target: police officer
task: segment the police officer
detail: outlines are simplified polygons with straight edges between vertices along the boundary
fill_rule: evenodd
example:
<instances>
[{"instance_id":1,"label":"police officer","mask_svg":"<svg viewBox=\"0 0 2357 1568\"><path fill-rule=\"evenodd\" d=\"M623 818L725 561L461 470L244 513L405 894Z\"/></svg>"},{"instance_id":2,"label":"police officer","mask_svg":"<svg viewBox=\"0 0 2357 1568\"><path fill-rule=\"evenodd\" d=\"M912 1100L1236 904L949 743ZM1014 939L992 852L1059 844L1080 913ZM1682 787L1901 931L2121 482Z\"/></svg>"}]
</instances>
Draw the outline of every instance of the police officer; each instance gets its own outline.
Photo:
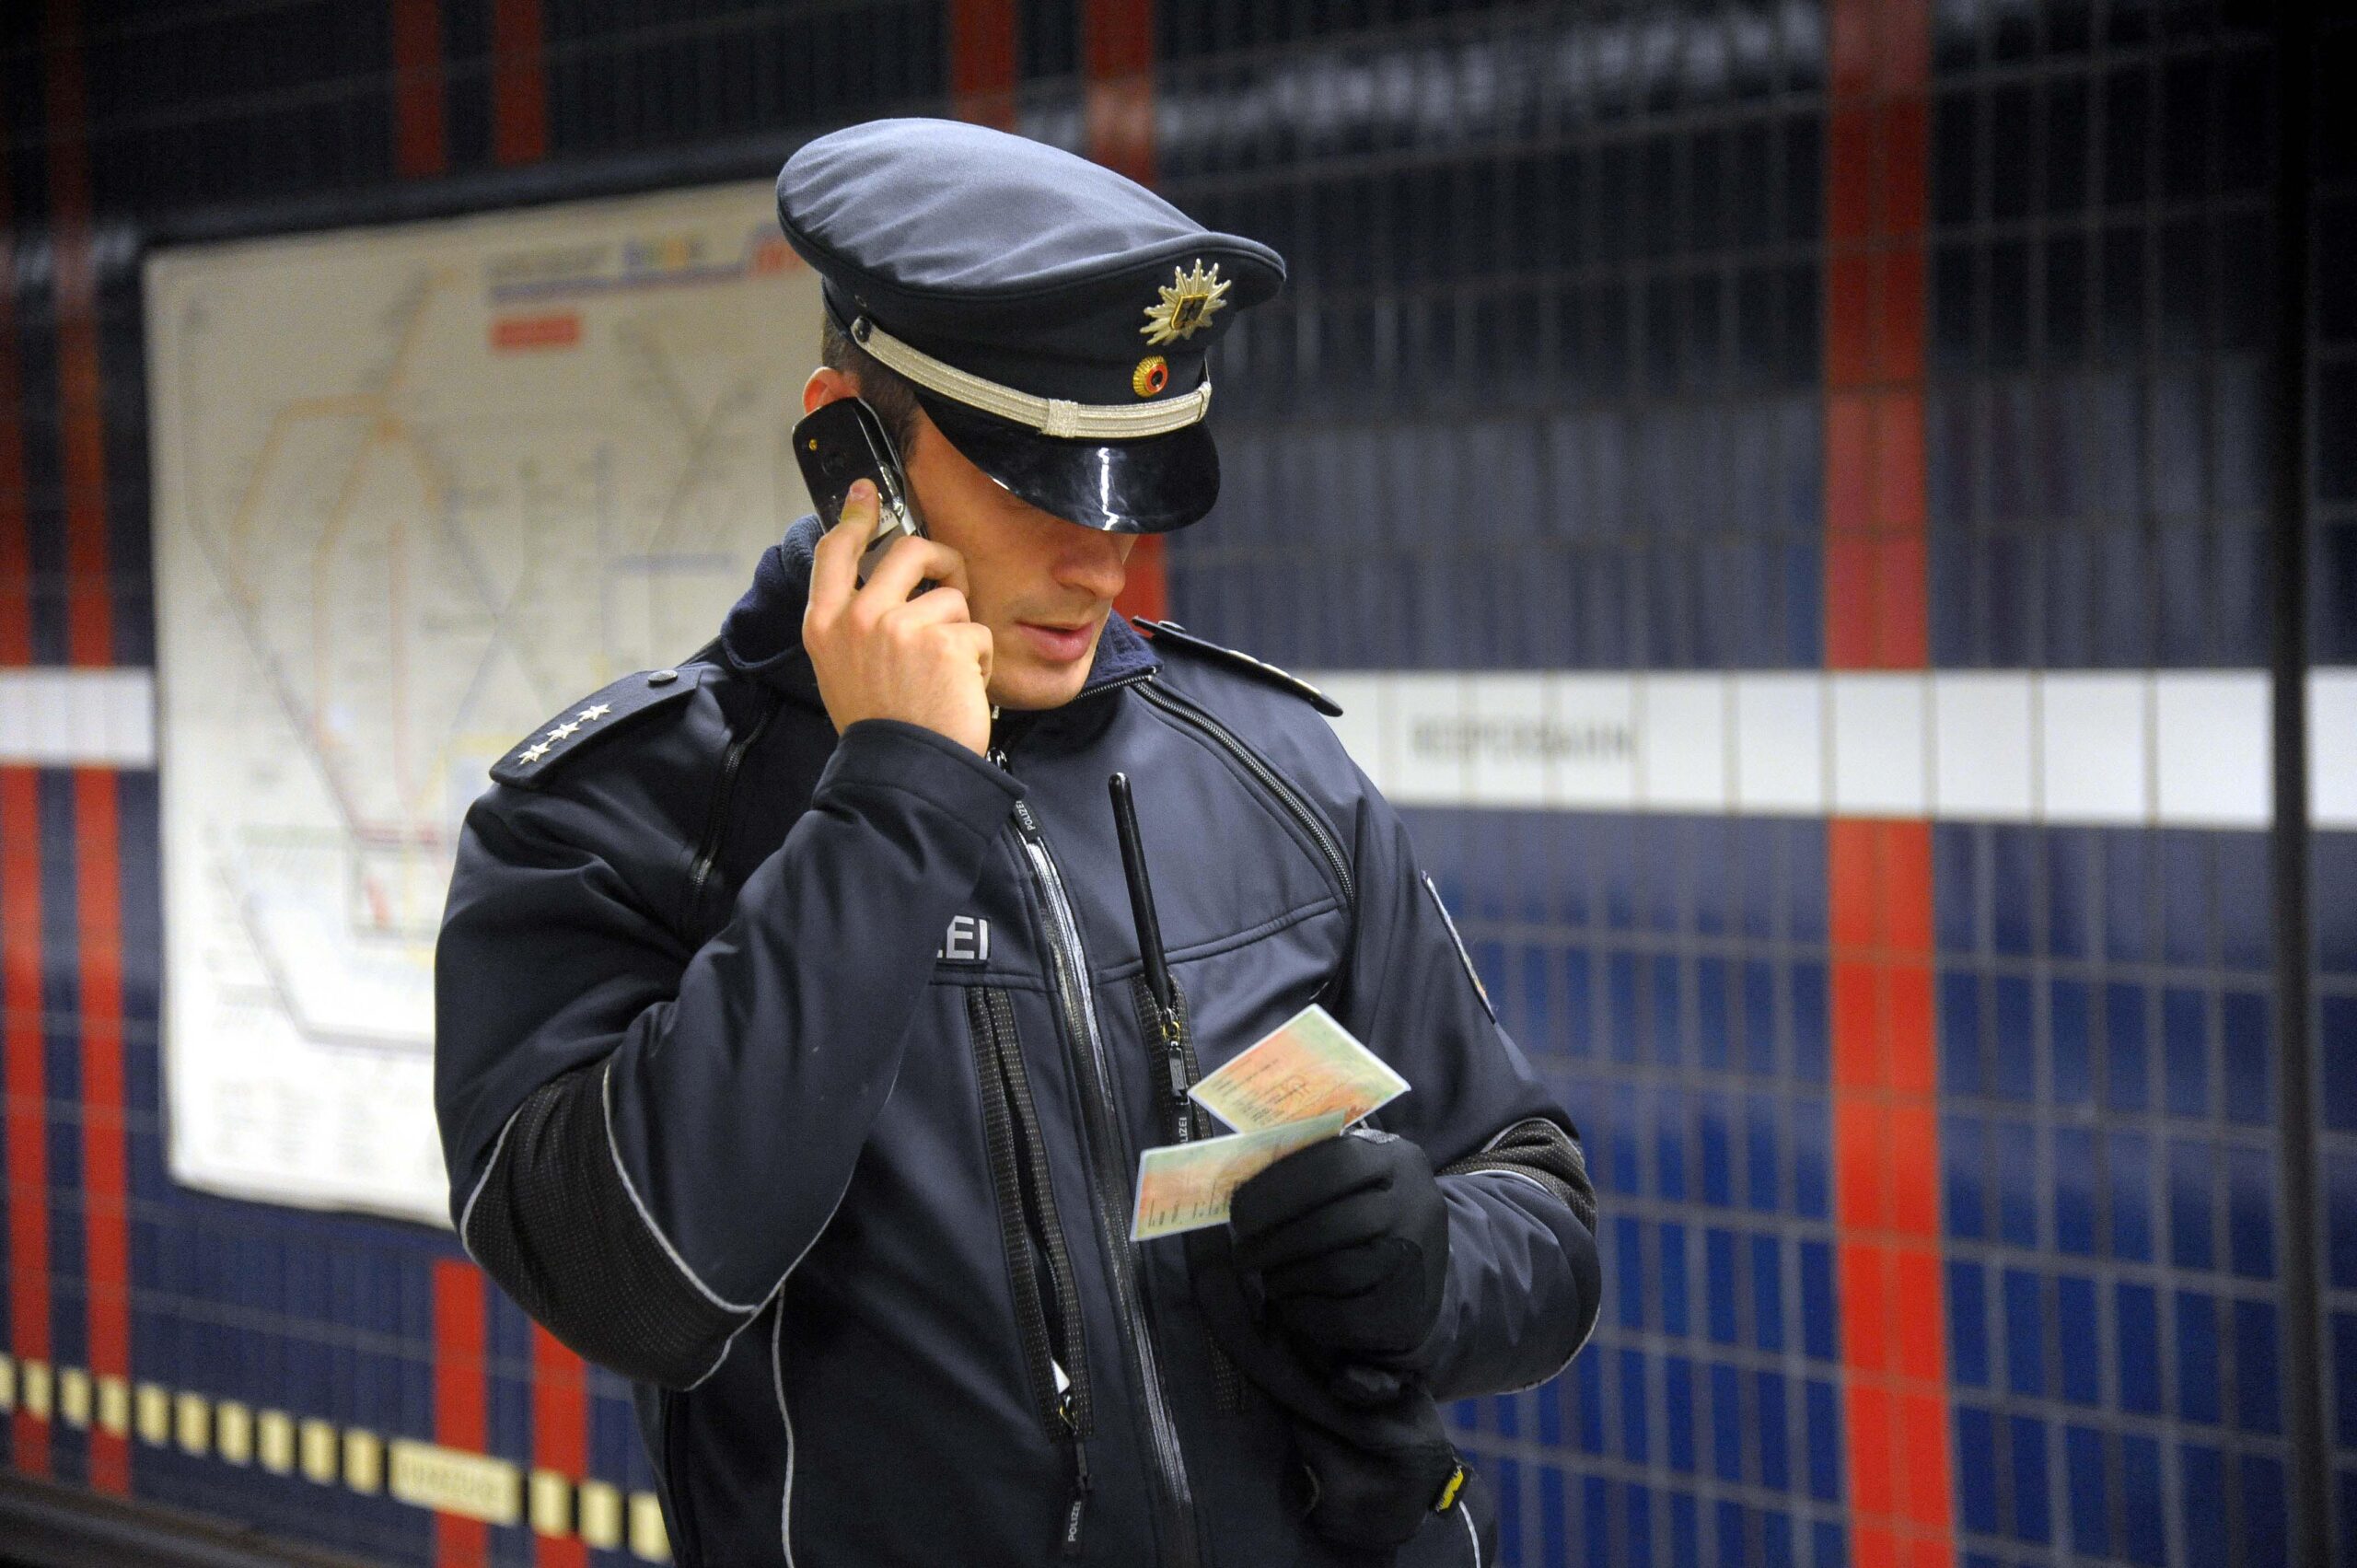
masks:
<instances>
[{"instance_id":1,"label":"police officer","mask_svg":"<svg viewBox=\"0 0 2357 1568\"><path fill-rule=\"evenodd\" d=\"M638 673L570 706L501 761L467 818L437 953L437 1109L462 1242L528 1313L584 1355L633 1379L677 1558L700 1564L1474 1562L1487 1559L1488 1502L1446 1440L1434 1401L1538 1383L1584 1343L1597 1307L1593 1198L1571 1125L1497 1022L1396 814L1338 745L1313 689L1172 626L1109 615L1134 538L1196 521L1216 494L1208 349L1283 276L1267 247L1205 229L1135 183L1050 147L960 123L888 120L823 136L793 156L777 182L784 234L823 279L827 349L805 405L860 395L895 437L924 528L858 578L877 501L862 486L830 529L807 517L767 554L714 643L678 668ZM1184 1087L1316 1000L1413 1086L1358 1132L1313 1144L1244 1185L1224 1228L1141 1244L1128 1239L1139 1151L1214 1132ZM1107 781L1132 781L1143 920Z\"/></svg>"}]
</instances>

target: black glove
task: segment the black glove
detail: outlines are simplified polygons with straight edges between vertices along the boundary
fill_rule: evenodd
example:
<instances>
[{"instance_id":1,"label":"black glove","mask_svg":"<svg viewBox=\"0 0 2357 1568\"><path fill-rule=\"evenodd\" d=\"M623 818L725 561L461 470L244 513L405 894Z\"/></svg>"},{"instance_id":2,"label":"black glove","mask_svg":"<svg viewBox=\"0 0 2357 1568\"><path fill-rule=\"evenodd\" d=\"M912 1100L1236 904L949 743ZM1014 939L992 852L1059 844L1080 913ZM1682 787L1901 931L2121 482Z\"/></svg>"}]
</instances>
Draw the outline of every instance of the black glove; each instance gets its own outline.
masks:
<instances>
[{"instance_id":1,"label":"black glove","mask_svg":"<svg viewBox=\"0 0 2357 1568\"><path fill-rule=\"evenodd\" d=\"M1270 1315L1329 1365L1346 1358L1371 1358L1403 1366L1434 1330L1443 1305L1450 1244L1446 1207L1425 1154L1416 1144L1391 1134L1363 1130L1312 1144L1275 1163L1237 1188L1231 1200L1230 1225L1236 1266L1260 1273Z\"/></svg>"},{"instance_id":2,"label":"black glove","mask_svg":"<svg viewBox=\"0 0 2357 1568\"><path fill-rule=\"evenodd\" d=\"M1295 1568L1392 1568L1399 1550L1427 1526L1434 1513L1465 1506L1467 1478L1430 1393L1418 1379L1395 1380L1383 1399L1341 1400L1287 1337L1258 1322L1225 1233L1206 1227L1185 1237L1193 1292L1213 1338L1231 1357L1241 1373L1288 1415L1297 1448L1315 1486L1306 1551Z\"/></svg>"}]
</instances>

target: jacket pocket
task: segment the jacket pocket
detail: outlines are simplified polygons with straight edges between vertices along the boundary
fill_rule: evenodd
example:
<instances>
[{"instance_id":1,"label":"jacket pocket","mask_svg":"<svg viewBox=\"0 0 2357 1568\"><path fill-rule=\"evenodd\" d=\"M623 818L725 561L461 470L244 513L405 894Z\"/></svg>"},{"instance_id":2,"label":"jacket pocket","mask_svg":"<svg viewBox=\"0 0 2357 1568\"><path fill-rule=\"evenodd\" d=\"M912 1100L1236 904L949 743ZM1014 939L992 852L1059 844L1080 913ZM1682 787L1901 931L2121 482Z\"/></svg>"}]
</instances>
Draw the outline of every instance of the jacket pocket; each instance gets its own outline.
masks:
<instances>
[{"instance_id":1,"label":"jacket pocket","mask_svg":"<svg viewBox=\"0 0 2357 1568\"><path fill-rule=\"evenodd\" d=\"M969 988L965 996L975 1061L983 1134L1022 1352L1036 1412L1051 1439L1083 1439L1094 1424L1079 1298L1073 1266L1048 1175L1045 1146L1022 1057L1011 1001L1002 988Z\"/></svg>"}]
</instances>

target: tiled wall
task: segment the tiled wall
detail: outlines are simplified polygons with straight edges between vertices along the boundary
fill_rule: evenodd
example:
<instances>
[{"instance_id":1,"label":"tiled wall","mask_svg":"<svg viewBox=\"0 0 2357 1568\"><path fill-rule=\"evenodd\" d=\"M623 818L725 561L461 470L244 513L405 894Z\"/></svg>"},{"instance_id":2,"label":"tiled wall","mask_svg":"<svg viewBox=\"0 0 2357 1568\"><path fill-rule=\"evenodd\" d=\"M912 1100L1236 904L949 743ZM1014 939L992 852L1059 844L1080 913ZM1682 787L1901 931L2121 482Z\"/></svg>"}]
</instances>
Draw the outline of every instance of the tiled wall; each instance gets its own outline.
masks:
<instances>
[{"instance_id":1,"label":"tiled wall","mask_svg":"<svg viewBox=\"0 0 2357 1568\"><path fill-rule=\"evenodd\" d=\"M1292 286L1235 335L1219 366L1226 499L1167 547L1167 602L1190 625L1383 703L1445 672L1517 670L1880 678L2043 672L2263 670L2267 662L2272 41L2258 8L2137 0L1889 0L1568 7L1377 0L919 0L867 6L490 0L52 5L11 12L0 80L0 695L58 686L34 667L152 664L138 255L157 237L316 226L771 168L801 134L869 112L959 110L1090 151L1290 257ZM1739 788L1669 801L1416 794L1412 825L1507 1022L1581 1120L1602 1194L1608 1295L1596 1340L1563 1379L1456 1412L1505 1497L1509 1563L2274 1563L2290 1549L2295 1345L2286 1341L2276 897L2265 830L2189 825L2165 810L1947 809L1931 784L1910 807L1747 809ZM627 1562L644 1469L620 1387L540 1335L437 1232L215 1200L173 1188L161 1164L155 776L135 755L70 768L20 746L0 768L0 1000L6 1010L7 1454L20 1470L216 1511L396 1562ZM2340 1558L2357 1557L2357 833L2325 828L2313 853L2326 1413ZM2357 309L2333 280L2357 251L2357 122L2328 100L2317 131L2311 657L2357 664ZM562 1479L563 1534L434 1516L387 1496L377 1443L411 1436L472 1447ZM2357 66L2357 28L2324 24L2319 80Z\"/></svg>"}]
</instances>

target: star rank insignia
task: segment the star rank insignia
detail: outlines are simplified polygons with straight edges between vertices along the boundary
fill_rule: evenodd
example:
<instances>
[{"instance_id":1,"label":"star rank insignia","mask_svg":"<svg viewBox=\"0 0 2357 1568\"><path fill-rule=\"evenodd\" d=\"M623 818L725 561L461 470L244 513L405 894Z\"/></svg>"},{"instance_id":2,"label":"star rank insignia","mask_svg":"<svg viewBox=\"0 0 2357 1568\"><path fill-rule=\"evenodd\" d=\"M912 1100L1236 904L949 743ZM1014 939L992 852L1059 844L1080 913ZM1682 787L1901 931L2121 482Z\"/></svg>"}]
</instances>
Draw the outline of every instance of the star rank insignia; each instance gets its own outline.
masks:
<instances>
[{"instance_id":1,"label":"star rank insignia","mask_svg":"<svg viewBox=\"0 0 2357 1568\"><path fill-rule=\"evenodd\" d=\"M1144 308L1147 324L1140 330L1151 347L1183 340L1208 323L1210 317L1225 305L1225 297L1233 282L1220 280L1216 262L1207 272L1199 259L1190 270L1174 267L1174 285L1159 288L1159 303Z\"/></svg>"},{"instance_id":2,"label":"star rank insignia","mask_svg":"<svg viewBox=\"0 0 2357 1568\"><path fill-rule=\"evenodd\" d=\"M697 680L683 679L678 670L666 668L630 675L552 715L521 748L504 755L491 769L491 778L499 783L534 790L543 788L587 748L600 750L620 728L637 724L655 712L691 698L701 687Z\"/></svg>"}]
</instances>

